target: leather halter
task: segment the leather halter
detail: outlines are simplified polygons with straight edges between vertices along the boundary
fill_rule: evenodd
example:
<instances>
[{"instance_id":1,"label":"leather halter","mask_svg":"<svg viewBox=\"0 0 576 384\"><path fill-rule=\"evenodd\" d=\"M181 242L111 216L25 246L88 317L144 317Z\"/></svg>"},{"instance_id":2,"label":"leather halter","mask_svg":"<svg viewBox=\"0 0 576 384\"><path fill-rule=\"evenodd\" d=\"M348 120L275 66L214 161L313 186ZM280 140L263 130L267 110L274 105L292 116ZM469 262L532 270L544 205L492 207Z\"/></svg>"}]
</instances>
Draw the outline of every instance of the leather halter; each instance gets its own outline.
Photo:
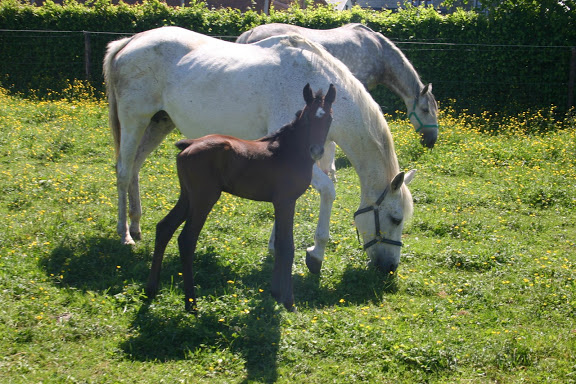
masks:
<instances>
[{"instance_id":1,"label":"leather halter","mask_svg":"<svg viewBox=\"0 0 576 384\"><path fill-rule=\"evenodd\" d=\"M422 122L415 111L416 109L417 103L417 99L415 99L413 107L413 111L409 114L408 118L410 119L413 115L417 121L420 125L416 130L416 132L421 132L419 131L423 128L434 128L439 129L439 125L437 124L423 124Z\"/></svg>"},{"instance_id":2,"label":"leather halter","mask_svg":"<svg viewBox=\"0 0 576 384\"><path fill-rule=\"evenodd\" d=\"M389 185L380 196L374 205L357 210L354 214L354 218L361 214L370 212L374 212L375 227L376 237L372 240L363 245L363 249L366 250L372 246L378 243L384 243L402 247L403 245L401 241L397 241L385 238L381 235L379 213L379 208L387 194L389 190ZM360 237L357 228L357 235L360 242Z\"/></svg>"}]
</instances>

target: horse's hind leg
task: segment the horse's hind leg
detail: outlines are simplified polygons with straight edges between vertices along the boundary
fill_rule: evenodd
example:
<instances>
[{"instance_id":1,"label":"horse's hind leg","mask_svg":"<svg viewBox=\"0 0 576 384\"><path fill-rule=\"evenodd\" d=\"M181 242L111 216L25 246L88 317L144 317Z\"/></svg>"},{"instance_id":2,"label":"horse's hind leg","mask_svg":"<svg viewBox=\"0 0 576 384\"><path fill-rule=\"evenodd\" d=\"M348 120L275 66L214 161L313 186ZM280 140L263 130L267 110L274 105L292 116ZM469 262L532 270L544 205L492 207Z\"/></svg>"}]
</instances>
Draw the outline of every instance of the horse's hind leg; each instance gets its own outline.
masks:
<instances>
[{"instance_id":1,"label":"horse's hind leg","mask_svg":"<svg viewBox=\"0 0 576 384\"><path fill-rule=\"evenodd\" d=\"M199 186L202 190L201 194L190 194L190 208L186 219L186 223L178 239L179 249L183 269L183 273L185 300L185 307L186 311L196 311L196 299L193 272L193 264L195 256L195 251L199 235L210 212L213 206L219 199L221 192L210 188L206 188Z\"/></svg>"},{"instance_id":2,"label":"horse's hind leg","mask_svg":"<svg viewBox=\"0 0 576 384\"><path fill-rule=\"evenodd\" d=\"M155 149L159 146L164 139L175 127L171 119L165 111L160 111L153 116L139 145L134 162L132 177L128 190L129 198L130 234L134 240L140 240L141 236L140 221L142 214L139 183L139 172L145 160L150 154Z\"/></svg>"},{"instance_id":3,"label":"horse's hind leg","mask_svg":"<svg viewBox=\"0 0 576 384\"><path fill-rule=\"evenodd\" d=\"M167 246L174 233L177 229L185 220L189 211L189 206L188 201L182 193L179 199L175 206L156 226L156 232L155 245L151 269L146 289L146 294L148 298L152 298L156 296L158 289L162 260Z\"/></svg>"},{"instance_id":4,"label":"horse's hind leg","mask_svg":"<svg viewBox=\"0 0 576 384\"><path fill-rule=\"evenodd\" d=\"M117 231L120 236L123 244L135 244L129 232L127 220L127 195L130 183L133 177L135 160L137 156L137 152L145 132L144 128L148 123L148 119L131 119L127 117L121 119L122 129L120 133L121 137L116 169L118 197L118 218Z\"/></svg>"}]
</instances>

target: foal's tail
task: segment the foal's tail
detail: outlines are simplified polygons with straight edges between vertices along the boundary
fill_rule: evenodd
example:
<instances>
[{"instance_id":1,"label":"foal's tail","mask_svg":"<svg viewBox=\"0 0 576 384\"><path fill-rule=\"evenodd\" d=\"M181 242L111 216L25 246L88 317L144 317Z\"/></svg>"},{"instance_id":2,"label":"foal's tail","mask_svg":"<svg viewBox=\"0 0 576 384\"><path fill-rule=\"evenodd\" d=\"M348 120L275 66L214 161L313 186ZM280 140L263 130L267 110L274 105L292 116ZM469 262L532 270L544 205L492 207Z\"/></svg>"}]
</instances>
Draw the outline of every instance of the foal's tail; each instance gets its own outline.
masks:
<instances>
[{"instance_id":1,"label":"foal's tail","mask_svg":"<svg viewBox=\"0 0 576 384\"><path fill-rule=\"evenodd\" d=\"M118 52L124 48L132 39L131 37L109 42L103 64L103 70L106 86L107 95L109 104L109 124L113 138L116 157L116 161L118 160L120 145L121 129L120 122L118 118L118 110L114 84L112 75L113 69L113 61Z\"/></svg>"}]
</instances>

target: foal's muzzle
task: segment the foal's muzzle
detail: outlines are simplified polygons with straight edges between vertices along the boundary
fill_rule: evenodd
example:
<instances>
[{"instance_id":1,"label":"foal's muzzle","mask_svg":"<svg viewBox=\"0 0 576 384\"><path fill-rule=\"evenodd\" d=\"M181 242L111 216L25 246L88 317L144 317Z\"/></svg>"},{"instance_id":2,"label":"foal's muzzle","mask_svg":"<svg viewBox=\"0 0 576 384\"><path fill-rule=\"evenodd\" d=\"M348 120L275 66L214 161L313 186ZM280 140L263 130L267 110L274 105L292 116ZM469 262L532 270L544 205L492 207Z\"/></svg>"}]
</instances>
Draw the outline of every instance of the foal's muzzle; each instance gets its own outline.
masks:
<instances>
[{"instance_id":1,"label":"foal's muzzle","mask_svg":"<svg viewBox=\"0 0 576 384\"><path fill-rule=\"evenodd\" d=\"M310 154L313 160L316 161L320 160L322 157L324 153L324 147L322 146L316 145L312 145L310 148Z\"/></svg>"}]
</instances>

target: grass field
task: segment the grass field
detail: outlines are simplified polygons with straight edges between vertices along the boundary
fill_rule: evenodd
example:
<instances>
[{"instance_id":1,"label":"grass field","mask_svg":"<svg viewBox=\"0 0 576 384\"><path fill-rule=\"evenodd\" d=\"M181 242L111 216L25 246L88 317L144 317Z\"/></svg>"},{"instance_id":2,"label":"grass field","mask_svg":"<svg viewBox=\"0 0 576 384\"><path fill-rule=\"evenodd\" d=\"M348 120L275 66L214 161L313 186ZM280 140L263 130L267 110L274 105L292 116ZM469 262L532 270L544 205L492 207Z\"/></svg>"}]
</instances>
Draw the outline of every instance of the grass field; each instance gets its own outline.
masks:
<instances>
[{"instance_id":1,"label":"grass field","mask_svg":"<svg viewBox=\"0 0 576 384\"><path fill-rule=\"evenodd\" d=\"M176 132L152 155L141 174L144 212L142 241L132 248L120 246L116 231L116 196L113 153L105 103L87 100L42 102L18 99L0 92L0 297L0 383L259 383L354 383L576 383L576 128L573 120L556 121L546 112L534 112L511 118L442 113L440 138L434 150L423 149L405 120L390 120L402 169L418 168L417 178L410 186L415 202L414 219L406 226L401 264L393 280L367 267L367 259L356 238L352 215L360 202L357 177L342 154L338 154L338 179L327 258L319 277L308 274L304 261L304 249L311 244L320 196L310 189L298 202L296 222L295 298L299 313L288 313L271 299L269 289L272 261L266 249L273 218L272 206L224 196L214 209L201 236L196 263L199 312L197 318L184 312L179 259L175 240L171 241L164 264L160 296L148 304L142 294L151 259L155 224L173 205L179 193L174 167Z\"/></svg>"}]
</instances>

